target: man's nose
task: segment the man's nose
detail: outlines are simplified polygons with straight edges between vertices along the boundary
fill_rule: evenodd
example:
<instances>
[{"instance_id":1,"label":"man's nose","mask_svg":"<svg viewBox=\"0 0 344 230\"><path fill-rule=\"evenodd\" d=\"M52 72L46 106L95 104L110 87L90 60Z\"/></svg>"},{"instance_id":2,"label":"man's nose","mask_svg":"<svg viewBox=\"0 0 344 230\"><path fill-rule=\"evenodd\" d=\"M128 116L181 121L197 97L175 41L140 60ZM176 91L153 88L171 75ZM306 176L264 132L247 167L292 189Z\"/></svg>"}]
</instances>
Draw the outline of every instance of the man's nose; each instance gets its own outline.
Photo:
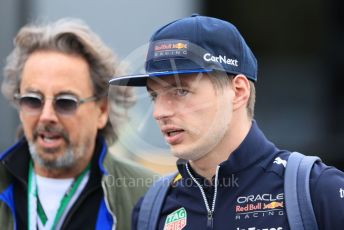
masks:
<instances>
[{"instance_id":1,"label":"man's nose","mask_svg":"<svg viewBox=\"0 0 344 230\"><path fill-rule=\"evenodd\" d=\"M56 112L53 105L53 101L49 99L44 102L42 110L40 116L40 121L46 123L50 123L57 122L58 119L57 116Z\"/></svg>"},{"instance_id":2,"label":"man's nose","mask_svg":"<svg viewBox=\"0 0 344 230\"><path fill-rule=\"evenodd\" d=\"M166 95L160 95L156 97L154 104L153 115L154 119L158 121L167 118L169 118L175 114L175 109L176 109L172 100Z\"/></svg>"}]
</instances>

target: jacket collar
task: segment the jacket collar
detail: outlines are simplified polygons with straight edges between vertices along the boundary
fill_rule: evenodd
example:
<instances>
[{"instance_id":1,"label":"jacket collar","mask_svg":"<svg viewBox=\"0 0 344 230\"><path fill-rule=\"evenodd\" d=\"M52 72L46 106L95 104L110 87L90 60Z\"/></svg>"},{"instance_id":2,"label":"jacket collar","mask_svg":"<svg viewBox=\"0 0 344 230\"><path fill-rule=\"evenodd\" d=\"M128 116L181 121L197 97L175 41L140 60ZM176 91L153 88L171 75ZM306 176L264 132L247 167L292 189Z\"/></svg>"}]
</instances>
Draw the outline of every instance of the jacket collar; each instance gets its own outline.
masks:
<instances>
[{"instance_id":1,"label":"jacket collar","mask_svg":"<svg viewBox=\"0 0 344 230\"><path fill-rule=\"evenodd\" d=\"M28 148L28 144L25 138L22 138L16 143L3 153L1 154L0 158L1 162L13 176L22 182L22 183L27 184L28 174L28 170L29 162L31 158Z\"/></svg>"},{"instance_id":2,"label":"jacket collar","mask_svg":"<svg viewBox=\"0 0 344 230\"><path fill-rule=\"evenodd\" d=\"M223 170L228 173L235 173L241 171L254 165L258 165L263 164L264 160L268 158L268 156L272 156L277 150L274 144L270 142L259 128L255 120L254 122L253 120L251 128L249 132L243 141L236 150L234 150L226 161L221 163L220 165Z\"/></svg>"}]
</instances>

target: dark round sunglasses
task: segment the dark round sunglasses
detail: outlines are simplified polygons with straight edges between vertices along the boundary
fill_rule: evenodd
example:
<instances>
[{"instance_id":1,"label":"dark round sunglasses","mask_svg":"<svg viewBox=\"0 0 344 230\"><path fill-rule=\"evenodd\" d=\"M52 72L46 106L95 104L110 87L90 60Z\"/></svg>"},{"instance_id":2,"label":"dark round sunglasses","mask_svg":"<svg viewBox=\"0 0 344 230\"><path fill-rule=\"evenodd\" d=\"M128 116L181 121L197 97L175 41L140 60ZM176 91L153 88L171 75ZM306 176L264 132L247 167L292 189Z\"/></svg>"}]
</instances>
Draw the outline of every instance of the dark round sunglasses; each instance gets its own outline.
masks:
<instances>
[{"instance_id":1,"label":"dark round sunglasses","mask_svg":"<svg viewBox=\"0 0 344 230\"><path fill-rule=\"evenodd\" d=\"M77 109L79 105L87 102L94 101L98 99L96 96L87 97L87 98L80 99L73 95L65 94L63 95L59 95L55 97L49 99L53 99L53 107L56 113L63 115L73 115ZM22 94L24 95L16 94L15 93L14 97L17 102L19 106L20 110L27 114L32 115L37 115L41 113L46 99L50 98L45 98L39 94L34 93Z\"/></svg>"}]
</instances>

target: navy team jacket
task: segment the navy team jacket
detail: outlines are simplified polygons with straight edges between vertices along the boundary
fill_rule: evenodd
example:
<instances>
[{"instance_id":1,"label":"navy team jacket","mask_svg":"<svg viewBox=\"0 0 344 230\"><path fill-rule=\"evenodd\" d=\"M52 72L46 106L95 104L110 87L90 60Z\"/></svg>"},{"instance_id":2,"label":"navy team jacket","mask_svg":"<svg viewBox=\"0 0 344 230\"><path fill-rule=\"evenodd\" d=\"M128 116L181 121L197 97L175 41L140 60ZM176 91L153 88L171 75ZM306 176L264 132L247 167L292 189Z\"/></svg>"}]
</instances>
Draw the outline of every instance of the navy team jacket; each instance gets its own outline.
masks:
<instances>
[{"instance_id":1,"label":"navy team jacket","mask_svg":"<svg viewBox=\"0 0 344 230\"><path fill-rule=\"evenodd\" d=\"M186 169L186 162L178 161L178 169L179 173L168 193L162 208L158 225L160 229L170 230L185 229L219 229L242 230L285 230L289 229L284 200L284 171L290 152L280 150L267 140L254 121L248 134L242 143L230 156L226 161L221 163L218 174L218 187L212 225L208 221L208 214L205 203L199 188L190 177ZM329 230L344 229L344 173L323 163L316 163L311 173L310 184L312 201L319 228ZM190 172L202 186L211 210L214 194L214 186L210 185L205 179L195 173L189 165ZM142 200L142 198L133 210L132 229L137 229L138 214Z\"/></svg>"}]
</instances>

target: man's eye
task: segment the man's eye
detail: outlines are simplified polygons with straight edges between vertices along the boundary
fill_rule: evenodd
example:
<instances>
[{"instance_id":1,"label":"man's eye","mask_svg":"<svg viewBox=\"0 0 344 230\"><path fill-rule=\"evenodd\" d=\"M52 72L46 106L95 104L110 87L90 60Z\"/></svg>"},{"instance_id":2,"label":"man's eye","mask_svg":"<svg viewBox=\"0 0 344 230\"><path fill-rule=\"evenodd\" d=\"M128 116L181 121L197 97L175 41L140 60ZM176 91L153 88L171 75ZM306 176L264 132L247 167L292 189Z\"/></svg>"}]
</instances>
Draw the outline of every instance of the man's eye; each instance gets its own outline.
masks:
<instances>
[{"instance_id":1,"label":"man's eye","mask_svg":"<svg viewBox=\"0 0 344 230\"><path fill-rule=\"evenodd\" d=\"M175 94L178 96L185 96L190 92L187 90L182 88L179 88L175 89Z\"/></svg>"}]
</instances>

